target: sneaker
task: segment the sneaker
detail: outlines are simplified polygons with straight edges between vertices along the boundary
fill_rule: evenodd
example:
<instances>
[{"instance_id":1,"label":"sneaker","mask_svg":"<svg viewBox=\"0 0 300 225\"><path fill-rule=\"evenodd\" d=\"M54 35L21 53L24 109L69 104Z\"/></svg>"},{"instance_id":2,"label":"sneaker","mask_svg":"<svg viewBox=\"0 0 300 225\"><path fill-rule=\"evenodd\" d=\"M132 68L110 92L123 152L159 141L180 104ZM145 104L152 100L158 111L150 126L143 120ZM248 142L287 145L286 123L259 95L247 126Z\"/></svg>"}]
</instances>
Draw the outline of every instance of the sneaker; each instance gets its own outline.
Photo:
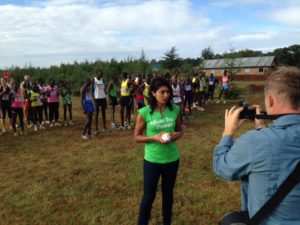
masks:
<instances>
[{"instance_id":1,"label":"sneaker","mask_svg":"<svg viewBox=\"0 0 300 225\"><path fill-rule=\"evenodd\" d=\"M33 124L30 124L26 127L30 128L33 127Z\"/></svg>"},{"instance_id":2,"label":"sneaker","mask_svg":"<svg viewBox=\"0 0 300 225\"><path fill-rule=\"evenodd\" d=\"M111 124L112 129L118 129L119 126L115 123L112 122L112 126Z\"/></svg>"},{"instance_id":3,"label":"sneaker","mask_svg":"<svg viewBox=\"0 0 300 225\"><path fill-rule=\"evenodd\" d=\"M34 131L38 131L37 125L34 125Z\"/></svg>"},{"instance_id":4,"label":"sneaker","mask_svg":"<svg viewBox=\"0 0 300 225\"><path fill-rule=\"evenodd\" d=\"M217 104L220 103L220 100L217 100L216 102Z\"/></svg>"},{"instance_id":5,"label":"sneaker","mask_svg":"<svg viewBox=\"0 0 300 225\"><path fill-rule=\"evenodd\" d=\"M15 137L18 136L17 132L14 132L14 135Z\"/></svg>"},{"instance_id":6,"label":"sneaker","mask_svg":"<svg viewBox=\"0 0 300 225\"><path fill-rule=\"evenodd\" d=\"M192 119L190 120L194 119L194 116L190 115L192 116L189 116L189 119Z\"/></svg>"},{"instance_id":7,"label":"sneaker","mask_svg":"<svg viewBox=\"0 0 300 225\"><path fill-rule=\"evenodd\" d=\"M109 133L109 129L105 128L104 127L103 131L106 135L107 134Z\"/></svg>"},{"instance_id":8,"label":"sneaker","mask_svg":"<svg viewBox=\"0 0 300 225\"><path fill-rule=\"evenodd\" d=\"M94 136L99 136L99 132L100 131L96 130L95 129Z\"/></svg>"},{"instance_id":9,"label":"sneaker","mask_svg":"<svg viewBox=\"0 0 300 225\"><path fill-rule=\"evenodd\" d=\"M199 110L203 112L204 111L206 110L202 107L199 107Z\"/></svg>"},{"instance_id":10,"label":"sneaker","mask_svg":"<svg viewBox=\"0 0 300 225\"><path fill-rule=\"evenodd\" d=\"M46 120L45 122L46 124L50 124L50 121Z\"/></svg>"},{"instance_id":11,"label":"sneaker","mask_svg":"<svg viewBox=\"0 0 300 225\"><path fill-rule=\"evenodd\" d=\"M60 127L61 125L57 122L55 122L55 127Z\"/></svg>"},{"instance_id":12,"label":"sneaker","mask_svg":"<svg viewBox=\"0 0 300 225\"><path fill-rule=\"evenodd\" d=\"M50 127L53 127L53 123L50 123Z\"/></svg>"},{"instance_id":13,"label":"sneaker","mask_svg":"<svg viewBox=\"0 0 300 225\"><path fill-rule=\"evenodd\" d=\"M184 120L187 118L184 116L181 118Z\"/></svg>"},{"instance_id":14,"label":"sneaker","mask_svg":"<svg viewBox=\"0 0 300 225\"><path fill-rule=\"evenodd\" d=\"M82 138L86 140L90 139L90 136L86 134L81 136L83 137Z\"/></svg>"},{"instance_id":15,"label":"sneaker","mask_svg":"<svg viewBox=\"0 0 300 225\"><path fill-rule=\"evenodd\" d=\"M119 125L118 130L124 130L127 129L123 126L120 126Z\"/></svg>"},{"instance_id":16,"label":"sneaker","mask_svg":"<svg viewBox=\"0 0 300 225\"><path fill-rule=\"evenodd\" d=\"M124 124L125 129L128 125L128 123L126 121Z\"/></svg>"},{"instance_id":17,"label":"sneaker","mask_svg":"<svg viewBox=\"0 0 300 225\"><path fill-rule=\"evenodd\" d=\"M68 124L70 125L74 125L74 122L70 121L69 122Z\"/></svg>"},{"instance_id":18,"label":"sneaker","mask_svg":"<svg viewBox=\"0 0 300 225\"><path fill-rule=\"evenodd\" d=\"M129 130L133 129L132 128L132 126L131 125L127 125L126 129L127 128Z\"/></svg>"},{"instance_id":19,"label":"sneaker","mask_svg":"<svg viewBox=\"0 0 300 225\"><path fill-rule=\"evenodd\" d=\"M68 124L68 122L66 121L64 121L64 126L67 126Z\"/></svg>"},{"instance_id":20,"label":"sneaker","mask_svg":"<svg viewBox=\"0 0 300 225\"><path fill-rule=\"evenodd\" d=\"M225 100L224 99L223 104L226 104L228 102Z\"/></svg>"},{"instance_id":21,"label":"sneaker","mask_svg":"<svg viewBox=\"0 0 300 225\"><path fill-rule=\"evenodd\" d=\"M45 127L41 124L39 128L41 130L45 130Z\"/></svg>"}]
</instances>

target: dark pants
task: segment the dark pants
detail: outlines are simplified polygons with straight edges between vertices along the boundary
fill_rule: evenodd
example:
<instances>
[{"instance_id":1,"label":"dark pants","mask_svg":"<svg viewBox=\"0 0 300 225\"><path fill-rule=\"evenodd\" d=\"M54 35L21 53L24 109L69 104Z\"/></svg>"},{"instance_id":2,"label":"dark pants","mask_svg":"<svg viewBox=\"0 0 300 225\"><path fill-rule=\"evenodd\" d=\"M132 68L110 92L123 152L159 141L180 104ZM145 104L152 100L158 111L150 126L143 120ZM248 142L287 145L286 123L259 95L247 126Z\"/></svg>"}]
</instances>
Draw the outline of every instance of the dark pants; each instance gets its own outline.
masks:
<instances>
[{"instance_id":1,"label":"dark pants","mask_svg":"<svg viewBox=\"0 0 300 225\"><path fill-rule=\"evenodd\" d=\"M34 106L36 107L31 107L32 113L33 118L32 119L34 125L37 125L37 121L39 121L39 124L42 124L43 118L43 106Z\"/></svg>"},{"instance_id":2,"label":"dark pants","mask_svg":"<svg viewBox=\"0 0 300 225\"><path fill-rule=\"evenodd\" d=\"M208 91L208 97L211 97L212 102L214 98L214 89L215 89L213 85L213 87L209 86Z\"/></svg>"},{"instance_id":3,"label":"dark pants","mask_svg":"<svg viewBox=\"0 0 300 225\"><path fill-rule=\"evenodd\" d=\"M50 102L52 103L48 103L49 109L49 115L50 123L54 122L53 121L54 118L56 123L57 122L59 117L59 102Z\"/></svg>"},{"instance_id":4,"label":"dark pants","mask_svg":"<svg viewBox=\"0 0 300 225\"><path fill-rule=\"evenodd\" d=\"M50 119L48 117L48 102L43 102L43 106L44 116L45 120L46 120Z\"/></svg>"},{"instance_id":5,"label":"dark pants","mask_svg":"<svg viewBox=\"0 0 300 225\"><path fill-rule=\"evenodd\" d=\"M72 104L65 104L63 105L64 113L64 120L66 123L67 119L67 109L69 113L69 120L72 121Z\"/></svg>"},{"instance_id":6,"label":"dark pants","mask_svg":"<svg viewBox=\"0 0 300 225\"><path fill-rule=\"evenodd\" d=\"M161 188L162 194L163 223L163 225L170 225L171 223L172 212L173 200L173 192L179 165L179 160L171 163L163 164L152 163L145 160L144 163L144 194L141 203L140 207L140 211L138 219L138 225L146 225L148 224L151 212L152 204L154 200L156 195L157 187L160 176L162 177L162 184Z\"/></svg>"},{"instance_id":7,"label":"dark pants","mask_svg":"<svg viewBox=\"0 0 300 225\"><path fill-rule=\"evenodd\" d=\"M16 132L16 125L17 117L19 117L20 126L22 131L24 131L24 124L23 117L24 119L23 109L21 108L12 108L12 124L14 132Z\"/></svg>"}]
</instances>

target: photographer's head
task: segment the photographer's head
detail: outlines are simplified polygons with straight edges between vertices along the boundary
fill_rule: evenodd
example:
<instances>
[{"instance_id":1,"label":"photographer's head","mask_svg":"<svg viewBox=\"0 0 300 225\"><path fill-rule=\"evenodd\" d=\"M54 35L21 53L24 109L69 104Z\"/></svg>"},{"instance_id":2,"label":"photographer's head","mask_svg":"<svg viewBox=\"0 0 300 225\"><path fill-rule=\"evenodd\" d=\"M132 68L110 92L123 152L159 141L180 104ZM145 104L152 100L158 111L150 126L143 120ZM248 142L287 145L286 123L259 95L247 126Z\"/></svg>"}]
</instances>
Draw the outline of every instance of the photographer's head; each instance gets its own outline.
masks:
<instances>
[{"instance_id":1,"label":"photographer's head","mask_svg":"<svg viewBox=\"0 0 300 225\"><path fill-rule=\"evenodd\" d=\"M266 80L265 87L265 104L268 115L269 114L299 113L300 111L300 70L296 68L292 67L287 67L279 69L272 73L270 77Z\"/></svg>"}]
</instances>

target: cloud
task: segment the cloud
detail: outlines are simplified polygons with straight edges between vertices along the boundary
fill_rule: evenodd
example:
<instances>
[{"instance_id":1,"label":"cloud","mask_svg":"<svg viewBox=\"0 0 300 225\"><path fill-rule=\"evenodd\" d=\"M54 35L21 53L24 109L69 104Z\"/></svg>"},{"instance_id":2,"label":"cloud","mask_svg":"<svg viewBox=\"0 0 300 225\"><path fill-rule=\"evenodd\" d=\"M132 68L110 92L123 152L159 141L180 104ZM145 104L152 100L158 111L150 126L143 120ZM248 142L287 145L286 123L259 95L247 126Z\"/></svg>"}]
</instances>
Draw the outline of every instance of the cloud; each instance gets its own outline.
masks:
<instances>
[{"instance_id":1,"label":"cloud","mask_svg":"<svg viewBox=\"0 0 300 225\"><path fill-rule=\"evenodd\" d=\"M41 2L36 1L28 6L4 5L0 6L0 21L1 33L0 46L2 55L13 56L25 56L52 55L61 55L65 54L74 55L89 55L97 54L110 56L116 52L123 53L140 52L142 48L146 49L150 46L156 48L164 49L171 45L175 45L186 42L202 30L207 28L211 21L209 18L194 13L190 6L190 2L182 0L172 1L110 1L56 0Z\"/></svg>"},{"instance_id":2,"label":"cloud","mask_svg":"<svg viewBox=\"0 0 300 225\"><path fill-rule=\"evenodd\" d=\"M299 24L300 18L300 6L298 7L291 7L287 8L279 9L273 11L269 14L268 18L272 20L286 25L300 28L300 22Z\"/></svg>"},{"instance_id":3,"label":"cloud","mask_svg":"<svg viewBox=\"0 0 300 225\"><path fill-rule=\"evenodd\" d=\"M277 35L277 33L275 32L266 32L264 33L255 33L241 34L231 37L231 40L234 42L243 42L251 40L251 41L260 40L265 40L270 39Z\"/></svg>"}]
</instances>

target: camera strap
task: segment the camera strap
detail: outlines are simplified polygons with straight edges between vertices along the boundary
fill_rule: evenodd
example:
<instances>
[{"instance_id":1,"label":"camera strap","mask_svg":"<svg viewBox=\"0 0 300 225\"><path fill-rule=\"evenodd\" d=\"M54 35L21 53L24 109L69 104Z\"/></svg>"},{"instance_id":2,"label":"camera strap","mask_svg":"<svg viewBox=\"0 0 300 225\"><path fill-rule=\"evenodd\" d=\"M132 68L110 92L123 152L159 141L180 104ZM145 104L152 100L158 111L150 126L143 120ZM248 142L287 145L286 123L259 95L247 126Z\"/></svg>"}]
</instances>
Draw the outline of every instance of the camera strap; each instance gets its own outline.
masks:
<instances>
[{"instance_id":1,"label":"camera strap","mask_svg":"<svg viewBox=\"0 0 300 225\"><path fill-rule=\"evenodd\" d=\"M275 120L279 118L280 117L288 115L300 115L300 113L283 114L278 114L270 115L264 114L264 111L263 114L257 114L255 115L255 119L271 120Z\"/></svg>"}]
</instances>

